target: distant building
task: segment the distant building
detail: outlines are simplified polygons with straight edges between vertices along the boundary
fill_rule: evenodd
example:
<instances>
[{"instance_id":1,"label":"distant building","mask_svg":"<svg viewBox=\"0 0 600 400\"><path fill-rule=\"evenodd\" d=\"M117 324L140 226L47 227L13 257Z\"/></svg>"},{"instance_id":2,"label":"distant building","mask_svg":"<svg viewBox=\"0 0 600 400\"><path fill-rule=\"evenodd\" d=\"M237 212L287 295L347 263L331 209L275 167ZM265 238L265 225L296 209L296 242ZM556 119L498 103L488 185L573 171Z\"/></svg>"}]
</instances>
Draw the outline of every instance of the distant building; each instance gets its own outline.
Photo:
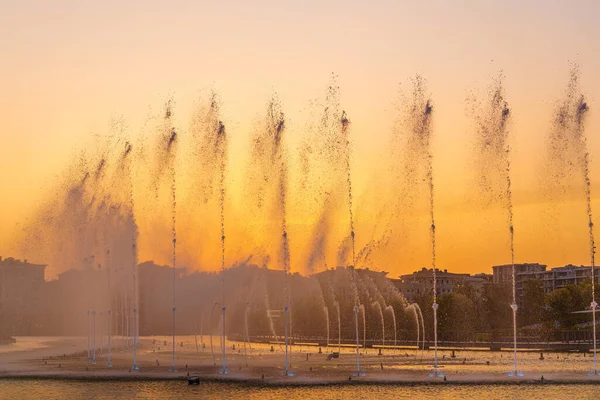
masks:
<instances>
[{"instance_id":1,"label":"distant building","mask_svg":"<svg viewBox=\"0 0 600 400\"><path fill-rule=\"evenodd\" d=\"M584 283L586 279L591 279L591 266L576 266L570 264L562 267L553 268L545 273L543 280L544 291L548 293L566 286L580 284ZM595 277L598 282L598 275L600 272L600 267L596 266L595 269Z\"/></svg>"},{"instance_id":2,"label":"distant building","mask_svg":"<svg viewBox=\"0 0 600 400\"><path fill-rule=\"evenodd\" d=\"M398 279L391 279L394 284L409 302L415 301L417 297L431 294L433 290L433 269L422 268L421 270L408 275L403 275ZM436 287L438 297L445 294L452 293L456 285L466 283L472 285L476 290L480 291L485 283L489 282L490 275L484 274L479 274L475 275L454 273L449 272L446 270L436 270L436 277L437 283Z\"/></svg>"},{"instance_id":3,"label":"distant building","mask_svg":"<svg viewBox=\"0 0 600 400\"><path fill-rule=\"evenodd\" d=\"M0 323L4 325L12 327L12 332L8 333L15 335L30 335L35 334L36 328L35 323L36 317L40 312L40 308L43 304L43 296L44 278L46 265L31 264L26 260L22 261L14 258L8 258L3 260L0 256Z\"/></svg>"},{"instance_id":4,"label":"distant building","mask_svg":"<svg viewBox=\"0 0 600 400\"><path fill-rule=\"evenodd\" d=\"M515 278L516 296L517 304L521 304L524 290L524 282L531 279L543 281L546 271L547 265L536 263L523 263L519 264L514 264L515 272ZM492 266L493 272L493 282L496 284L501 284L512 285L513 268L513 264L505 264L505 265Z\"/></svg>"},{"instance_id":5,"label":"distant building","mask_svg":"<svg viewBox=\"0 0 600 400\"><path fill-rule=\"evenodd\" d=\"M571 264L546 270L547 266L542 264L534 263L528 263L526 264L515 264L517 304L520 304L523 295L524 283L528 280L537 280L541 282L545 293L549 293L569 285L583 284L586 280L591 278L591 266L576 266ZM512 265L508 265L493 266L493 282L499 284L512 284ZM600 267L595 267L595 275L597 278L600 273Z\"/></svg>"},{"instance_id":6,"label":"distant building","mask_svg":"<svg viewBox=\"0 0 600 400\"><path fill-rule=\"evenodd\" d=\"M150 332L166 334L170 332L172 314L173 298L173 286L176 286L175 300L178 307L178 316L183 314L181 299L186 297L186 290L182 287L182 280L186 275L186 268L176 268L174 271L172 267L158 265L151 261L138 264L139 312L140 317L139 324L140 334L149 334Z\"/></svg>"},{"instance_id":7,"label":"distant building","mask_svg":"<svg viewBox=\"0 0 600 400\"><path fill-rule=\"evenodd\" d=\"M471 285L476 291L480 292L484 289L483 288L486 283L490 283L492 280L492 275L484 273L478 273L480 274L469 275L469 276L465 278L464 283Z\"/></svg>"}]
</instances>

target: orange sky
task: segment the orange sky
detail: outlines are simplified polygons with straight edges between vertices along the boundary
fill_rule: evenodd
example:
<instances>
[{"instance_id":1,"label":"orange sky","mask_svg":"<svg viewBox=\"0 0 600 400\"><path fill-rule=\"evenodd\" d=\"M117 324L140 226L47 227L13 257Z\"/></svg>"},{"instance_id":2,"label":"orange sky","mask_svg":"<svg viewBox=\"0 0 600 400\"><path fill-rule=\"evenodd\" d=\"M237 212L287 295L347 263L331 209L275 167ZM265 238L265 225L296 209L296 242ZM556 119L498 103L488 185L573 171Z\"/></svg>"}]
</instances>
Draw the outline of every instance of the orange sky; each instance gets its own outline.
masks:
<instances>
[{"instance_id":1,"label":"orange sky","mask_svg":"<svg viewBox=\"0 0 600 400\"><path fill-rule=\"evenodd\" d=\"M228 264L245 258L263 239L252 235L243 206L243 183L250 135L264 115L270 93L278 92L287 118L287 146L294 169L298 144L308 121L309 100L323 98L333 70L341 89L340 103L351 119L352 165L358 248L377 236L383 222L376 217L383 204L378 199L378 174L386 170L385 157L396 113L397 86L418 73L425 77L435 106L433 148L437 206L438 266L458 272L490 272L493 264L509 262L506 230L498 210L473 209L471 203L470 142L474 134L464 101L472 91L483 92L500 70L504 72L506 95L513 112L511 125L517 261L540 262L551 265L588 263L587 224L582 195L575 188L562 205L540 205L538 181L553 109L566 87L572 61L580 64L582 89L591 104L586 131L591 155L592 195L600 191L600 170L596 161L600 152L600 119L596 110L600 93L599 4L593 0L571 3L559 1L448 2L442 1L304 2L293 5L274 1L204 2L190 1L103 2L0 0L1 93L0 198L0 255L21 257L14 247L14 231L42 202L53 184L79 149L92 146L94 134L107 134L111 117L122 115L133 138L143 134L148 115L158 115L168 96L173 93L177 123L185 134L197 100L209 87L218 91L223 104L222 115L230 136L227 216L230 223ZM383 254L379 267L397 275L430 265L426 215L414 215L414 228ZM204 236L218 225L214 215L205 211L206 219L191 227L181 226L183 260L197 268L216 269L218 236ZM293 268L302 272L311 230L320 210L301 211L302 193L292 193L289 205ZM141 224L140 257L169 263L167 215ZM335 251L346 230L342 213L331 238L328 263L335 264ZM594 208L600 210L600 203L594 195ZM196 252L196 242L206 243ZM292 169L291 180L299 177Z\"/></svg>"}]
</instances>

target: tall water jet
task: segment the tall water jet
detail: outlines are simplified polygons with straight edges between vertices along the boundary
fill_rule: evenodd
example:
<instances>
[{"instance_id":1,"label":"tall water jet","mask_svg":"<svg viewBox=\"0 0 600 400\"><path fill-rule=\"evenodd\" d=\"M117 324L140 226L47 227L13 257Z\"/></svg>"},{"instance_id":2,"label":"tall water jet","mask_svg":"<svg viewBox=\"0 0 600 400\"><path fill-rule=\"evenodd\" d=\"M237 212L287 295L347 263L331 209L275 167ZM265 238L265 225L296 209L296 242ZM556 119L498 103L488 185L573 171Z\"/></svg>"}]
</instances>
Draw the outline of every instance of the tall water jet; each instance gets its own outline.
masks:
<instances>
[{"instance_id":1,"label":"tall water jet","mask_svg":"<svg viewBox=\"0 0 600 400\"><path fill-rule=\"evenodd\" d=\"M359 337L359 332L358 317L360 308L357 284L356 259L355 248L355 234L353 212L352 181L351 179L350 156L350 144L348 136L350 122L344 110L342 114L340 122L341 124L341 138L344 145L344 152L346 175L348 194L348 211L352 256L352 269L353 273L352 280L354 291L355 304L353 309L355 317L356 352L357 368L356 376L361 376L360 366Z\"/></svg>"},{"instance_id":2,"label":"tall water jet","mask_svg":"<svg viewBox=\"0 0 600 400\"><path fill-rule=\"evenodd\" d=\"M281 105L275 93L268 103L266 117L261 127L252 139L252 157L251 172L256 174L256 180L250 190L258 195L258 210L262 209L266 194L269 195L268 201L272 201L269 210L273 215L268 216L270 221L279 221L278 228L272 227L271 232L264 232L268 235L277 231L281 233L278 238L280 261L283 267L283 288L284 292L283 307L285 322L285 376L291 376L289 369L289 359L291 350L290 341L292 327L290 315L291 311L291 289L288 281L290 270L290 249L288 231L287 211L288 171L287 157L284 146L285 118Z\"/></svg>"},{"instance_id":3,"label":"tall water jet","mask_svg":"<svg viewBox=\"0 0 600 400\"><path fill-rule=\"evenodd\" d=\"M352 267L355 268L355 233L354 229L353 206L352 187L350 163L350 144L348 136L350 123L345 111L342 111L341 121L340 119L341 127L341 138L344 144L345 154L345 164L348 195L348 203L350 235L352 247Z\"/></svg>"},{"instance_id":4,"label":"tall water jet","mask_svg":"<svg viewBox=\"0 0 600 400\"><path fill-rule=\"evenodd\" d=\"M132 232L131 243L131 262L133 286L133 296L132 300L133 312L133 320L132 324L133 338L133 363L132 370L140 370L137 361L138 327L138 320L137 313L138 309L137 302L137 266L138 262L137 245L137 233L134 210L133 181L131 160L132 154L132 147L130 143L126 141L124 150L121 156L120 164L120 168L124 178L128 180L128 201L130 209L130 220L132 225L131 234Z\"/></svg>"},{"instance_id":5,"label":"tall water jet","mask_svg":"<svg viewBox=\"0 0 600 400\"><path fill-rule=\"evenodd\" d=\"M225 199L225 180L226 152L227 148L225 127L220 120L218 126L216 147L219 154L219 168L220 172L219 187L219 195L221 234L221 274L222 296L222 334L223 338L222 357L222 368L220 372L227 375L226 354L226 311L225 280L225 213L224 209Z\"/></svg>"},{"instance_id":6,"label":"tall water jet","mask_svg":"<svg viewBox=\"0 0 600 400\"><path fill-rule=\"evenodd\" d=\"M515 257L513 211L511 179L510 147L508 143L508 123L510 112L505 96L503 85L503 77L501 73L491 86L483 109L476 114L478 126L476 143L477 147L478 164L481 175L480 180L485 183L485 195L502 200L507 214L507 221L509 237L510 260L512 269L512 302L511 306L513 318L513 370L508 376L523 376L517 370L517 310Z\"/></svg>"},{"instance_id":7,"label":"tall water jet","mask_svg":"<svg viewBox=\"0 0 600 400\"><path fill-rule=\"evenodd\" d=\"M589 251L592 285L591 290L592 300L590 306L592 311L593 369L590 375L598 375L597 363L596 322L596 312L598 305L596 301L595 244L593 225L591 186L589 163L589 154L585 132L584 122L589 109L585 96L581 93L580 84L580 73L578 65L573 65L570 73L570 77L565 96L556 109L553 124L553 129L549 138L549 152L550 164L548 169L550 173L550 189L554 192L560 192L555 189L562 189L566 192L566 187L578 179L582 179L584 186L589 244Z\"/></svg>"},{"instance_id":8,"label":"tall water jet","mask_svg":"<svg viewBox=\"0 0 600 400\"><path fill-rule=\"evenodd\" d=\"M427 156L427 177L429 189L429 204L431 227L430 226L431 242L432 265L433 283L433 304L432 304L434 320L434 376L441 376L444 374L438 371L437 340L437 311L438 307L437 298L436 251L436 232L434 206L434 191L433 176L432 157L430 145L430 127L432 107L428 99L424 109L422 123L420 126L422 136L425 141Z\"/></svg>"},{"instance_id":9,"label":"tall water jet","mask_svg":"<svg viewBox=\"0 0 600 400\"><path fill-rule=\"evenodd\" d=\"M218 237L220 244L220 253L221 317L222 322L221 343L222 366L219 373L227 375L226 332L227 326L226 322L227 299L225 283L225 211L228 138L225 126L221 120L219 97L215 91L211 91L207 102L198 109L192 121L191 128L192 151L194 159L194 167L192 171L192 191L194 192L193 203L197 202L199 196L204 204L214 197L216 187L216 199L218 206L219 220L220 224ZM197 243L200 249L201 243Z\"/></svg>"},{"instance_id":10,"label":"tall water jet","mask_svg":"<svg viewBox=\"0 0 600 400\"><path fill-rule=\"evenodd\" d=\"M341 348L341 321L340 306L338 301L335 301L334 304L335 307L337 312L338 328L338 353L340 352Z\"/></svg>"},{"instance_id":11,"label":"tall water jet","mask_svg":"<svg viewBox=\"0 0 600 400\"><path fill-rule=\"evenodd\" d=\"M429 232L431 247L431 260L433 284L432 293L433 301L432 305L433 313L434 341L434 370L432 376L442 377L443 373L438 368L437 345L437 312L438 308L437 297L436 237L433 172L433 155L431 149L431 143L432 131L431 127L433 108L431 101L426 93L425 80L419 75L412 81L413 87L412 95L405 106L403 123L407 134L405 171L407 184L407 196L410 203L413 192L417 193L421 182L425 182L428 193L427 200L429 212Z\"/></svg>"},{"instance_id":12,"label":"tall water jet","mask_svg":"<svg viewBox=\"0 0 600 400\"><path fill-rule=\"evenodd\" d=\"M589 167L589 152L585 149L583 160L583 176L585 184L586 208L588 217L589 237L590 258L591 270L592 296L592 301L590 305L592 312L593 344L594 360L592 375L598 375L597 366L597 352L596 329L596 309L598 305L595 299L595 287L596 283L595 272L595 244L593 228L593 219L591 201L591 185ZM577 110L577 119L576 132L583 146L585 146L585 137L583 136L584 130L583 123L584 117L588 110L587 104L582 95Z\"/></svg>"},{"instance_id":13,"label":"tall water jet","mask_svg":"<svg viewBox=\"0 0 600 400\"><path fill-rule=\"evenodd\" d=\"M162 172L160 167L166 167L170 174L171 220L172 252L172 349L171 353L172 364L169 372L176 372L175 365L175 352L176 340L175 336L176 294L176 279L177 257L177 231L176 227L177 207L177 196L175 154L178 140L178 136L172 124L172 99L166 103L164 118L164 127L160 139L158 151L159 159L159 168L156 185L158 185L158 180Z\"/></svg>"},{"instance_id":14,"label":"tall water jet","mask_svg":"<svg viewBox=\"0 0 600 400\"><path fill-rule=\"evenodd\" d=\"M290 344L289 336L291 329L290 319L291 305L291 296L288 278L290 271L290 254L287 221L286 199L288 182L287 171L287 162L282 143L285 124L284 116L278 99L274 98L270 101L267 113L266 129L266 133L272 144L272 151L271 160L272 166L278 171L278 195L279 209L281 221L281 232L284 280L284 300L285 334L285 376L292 376L289 370Z\"/></svg>"}]
</instances>

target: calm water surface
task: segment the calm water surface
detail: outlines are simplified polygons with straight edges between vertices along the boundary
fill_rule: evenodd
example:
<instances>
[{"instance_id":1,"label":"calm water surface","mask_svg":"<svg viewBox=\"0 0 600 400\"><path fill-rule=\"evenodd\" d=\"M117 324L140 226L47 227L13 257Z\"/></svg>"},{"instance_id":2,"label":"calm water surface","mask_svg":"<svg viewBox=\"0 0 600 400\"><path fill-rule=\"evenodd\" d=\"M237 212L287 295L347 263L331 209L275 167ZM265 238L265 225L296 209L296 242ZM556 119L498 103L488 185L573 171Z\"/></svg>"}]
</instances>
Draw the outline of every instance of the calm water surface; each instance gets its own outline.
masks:
<instances>
[{"instance_id":1,"label":"calm water surface","mask_svg":"<svg viewBox=\"0 0 600 400\"><path fill-rule=\"evenodd\" d=\"M517 386L495 385L473 386L449 386L443 387L421 386L405 387L381 385L286 388L266 388L246 387L242 385L209 383L198 386L188 386L186 381L178 382L80 382L45 380L0 380L0 399L193 399L239 399L258 400L283 399L287 400L314 399L457 399L465 400L470 399L600 399L600 387L593 385L577 385Z\"/></svg>"}]
</instances>

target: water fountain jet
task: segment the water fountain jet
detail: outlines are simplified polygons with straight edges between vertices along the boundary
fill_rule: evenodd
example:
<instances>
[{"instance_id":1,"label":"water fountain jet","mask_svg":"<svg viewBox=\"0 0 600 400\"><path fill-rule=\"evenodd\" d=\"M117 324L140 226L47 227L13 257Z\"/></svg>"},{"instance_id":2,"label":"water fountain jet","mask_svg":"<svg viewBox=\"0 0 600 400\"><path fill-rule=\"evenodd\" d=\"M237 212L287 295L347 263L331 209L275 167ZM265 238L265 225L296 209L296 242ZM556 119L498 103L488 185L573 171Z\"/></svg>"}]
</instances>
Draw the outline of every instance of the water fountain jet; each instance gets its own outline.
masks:
<instances>
[{"instance_id":1,"label":"water fountain jet","mask_svg":"<svg viewBox=\"0 0 600 400\"><path fill-rule=\"evenodd\" d=\"M385 309L385 310L390 312L392 316L394 332L394 347L397 347L397 335L396 318L394 310L392 306L393 305L388 305Z\"/></svg>"}]
</instances>

